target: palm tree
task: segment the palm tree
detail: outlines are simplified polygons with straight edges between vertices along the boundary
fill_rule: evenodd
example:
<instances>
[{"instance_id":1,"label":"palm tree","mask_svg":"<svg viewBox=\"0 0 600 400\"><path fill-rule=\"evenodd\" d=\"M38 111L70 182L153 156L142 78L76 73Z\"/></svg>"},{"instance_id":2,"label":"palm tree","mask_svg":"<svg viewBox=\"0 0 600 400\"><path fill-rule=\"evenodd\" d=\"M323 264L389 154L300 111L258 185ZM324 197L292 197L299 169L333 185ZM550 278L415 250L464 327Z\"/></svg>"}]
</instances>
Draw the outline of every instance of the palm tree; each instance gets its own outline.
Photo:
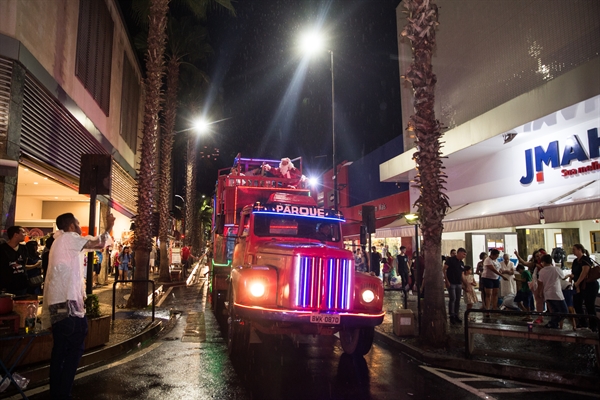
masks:
<instances>
[{"instance_id":1,"label":"palm tree","mask_svg":"<svg viewBox=\"0 0 600 400\"><path fill-rule=\"evenodd\" d=\"M213 210L210 198L202 197L198 202L196 216L196 224L195 224L198 228L193 235L193 242L194 246L201 252L206 246L206 240L210 231Z\"/></svg>"},{"instance_id":2,"label":"palm tree","mask_svg":"<svg viewBox=\"0 0 600 400\"><path fill-rule=\"evenodd\" d=\"M421 322L422 332L421 340L433 346L441 347L445 345L447 339L443 281L441 277L441 240L443 228L442 221L449 205L447 196L444 192L445 175L441 158L440 141L442 128L439 121L435 119L434 104L434 97L436 77L432 70L431 61L435 44L435 32L438 25L438 7L429 0L404 0L408 23L401 34L412 42L413 61L404 78L413 85L415 114L411 116L408 125L408 131L415 131L417 150L414 155L417 165L416 185L420 190L420 196L416 201L422 230L425 271L423 284L426 295L423 304L423 313Z\"/></svg>"},{"instance_id":3,"label":"palm tree","mask_svg":"<svg viewBox=\"0 0 600 400\"><path fill-rule=\"evenodd\" d=\"M159 198L158 208L159 214L160 266L160 281L170 281L169 262L167 247L168 238L171 228L171 220L169 210L172 174L172 154L174 138L174 131L177 113L180 78L180 70L182 63L198 71L197 75L203 80L208 79L193 65L203 58L212 50L206 42L207 36L206 28L200 25L192 23L190 17L178 20L170 17L168 29L169 37L168 47L169 53L167 67L167 80L165 104L163 114L163 128L161 136L161 148Z\"/></svg>"},{"instance_id":4,"label":"palm tree","mask_svg":"<svg viewBox=\"0 0 600 400\"><path fill-rule=\"evenodd\" d=\"M135 251L136 265L134 279L145 279L147 273L150 253L152 245L152 218L155 202L156 163L162 78L164 74L164 52L166 41L166 35L167 13L170 0L151 0L149 16L148 47L146 58L145 98L143 124L143 135L141 143L141 159L137 179L138 190L137 209L138 213L136 220L134 242L133 247ZM133 284L131 296L128 301L128 307L142 308L147 306L147 284Z\"/></svg>"},{"instance_id":5,"label":"palm tree","mask_svg":"<svg viewBox=\"0 0 600 400\"><path fill-rule=\"evenodd\" d=\"M134 248L136 256L136 266L134 279L145 279L147 275L149 256L152 245L152 216L155 206L156 161L158 142L158 133L162 78L164 74L164 57L166 41L167 16L170 0L150 0L147 19L140 17L140 21L148 20L148 36L146 56L145 104L140 167L138 173L138 192L136 225L134 243ZM233 12L230 0L187 0L186 4L195 15L205 19L208 7L217 4ZM147 306L147 284L134 284L128 306L140 308ZM138 9L138 15L144 15L144 5L147 1L141 0L134 3L134 9ZM161 258L166 256L167 251L161 252Z\"/></svg>"},{"instance_id":6,"label":"palm tree","mask_svg":"<svg viewBox=\"0 0 600 400\"><path fill-rule=\"evenodd\" d=\"M186 207L185 220L185 235L184 242L186 245L190 245L192 236L191 232L194 230L193 223L194 216L195 194L196 193L195 186L196 146L196 138L192 137L188 138L186 161L186 198L190 206Z\"/></svg>"}]
</instances>

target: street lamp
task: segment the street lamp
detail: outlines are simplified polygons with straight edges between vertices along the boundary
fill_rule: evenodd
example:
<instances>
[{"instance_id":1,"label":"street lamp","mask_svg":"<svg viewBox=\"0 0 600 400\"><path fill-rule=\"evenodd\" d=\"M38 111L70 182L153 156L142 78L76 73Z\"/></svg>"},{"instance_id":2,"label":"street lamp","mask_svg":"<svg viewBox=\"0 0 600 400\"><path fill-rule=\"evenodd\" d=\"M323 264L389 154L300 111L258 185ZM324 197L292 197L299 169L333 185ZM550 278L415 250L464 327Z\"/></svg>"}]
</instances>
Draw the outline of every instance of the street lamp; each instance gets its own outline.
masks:
<instances>
[{"instance_id":1,"label":"street lamp","mask_svg":"<svg viewBox=\"0 0 600 400\"><path fill-rule=\"evenodd\" d=\"M331 80L331 107L332 129L332 153L333 175L334 207L336 211L338 208L338 194L337 173L336 156L335 133L335 96L334 73L334 57L332 49L328 49L330 56ZM316 31L305 32L301 37L300 44L303 52L309 56L318 53L323 47L323 37Z\"/></svg>"},{"instance_id":2,"label":"street lamp","mask_svg":"<svg viewBox=\"0 0 600 400\"><path fill-rule=\"evenodd\" d=\"M404 217L407 223L415 226L415 249L416 253L415 262L415 269L417 276L415 280L417 288L417 318L418 322L419 336L421 333L421 324L420 287L419 278L421 275L419 267L419 241L418 230L420 221L419 219L419 215L414 213L406 214L405 213Z\"/></svg>"},{"instance_id":3,"label":"street lamp","mask_svg":"<svg viewBox=\"0 0 600 400\"><path fill-rule=\"evenodd\" d=\"M193 130L197 135L188 135L187 142L186 182L185 191L185 197L190 203L189 208L186 202L181 196L177 195L184 203L184 222L182 226L184 243L189 244L192 236L190 233L194 230L193 209L195 202L195 192L192 191L192 186L195 181L196 169L196 150L199 140L198 136L207 134L210 130L212 124L223 121L210 122L203 118L198 118L193 122L191 127L178 132L181 132Z\"/></svg>"}]
</instances>

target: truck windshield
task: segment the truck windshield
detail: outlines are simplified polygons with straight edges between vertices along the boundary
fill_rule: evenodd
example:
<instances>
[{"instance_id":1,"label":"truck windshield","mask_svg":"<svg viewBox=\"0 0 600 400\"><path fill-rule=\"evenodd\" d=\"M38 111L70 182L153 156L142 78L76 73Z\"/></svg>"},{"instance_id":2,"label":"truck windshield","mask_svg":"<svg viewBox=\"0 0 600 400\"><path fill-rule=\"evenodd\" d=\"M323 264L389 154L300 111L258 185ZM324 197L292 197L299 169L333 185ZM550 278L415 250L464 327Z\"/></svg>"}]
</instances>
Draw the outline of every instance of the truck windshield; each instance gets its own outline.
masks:
<instances>
[{"instance_id":1,"label":"truck windshield","mask_svg":"<svg viewBox=\"0 0 600 400\"><path fill-rule=\"evenodd\" d=\"M254 225L254 235L261 237L275 237L298 238L315 239L324 242L340 242L340 235L339 222L328 219L290 215L255 214Z\"/></svg>"}]
</instances>

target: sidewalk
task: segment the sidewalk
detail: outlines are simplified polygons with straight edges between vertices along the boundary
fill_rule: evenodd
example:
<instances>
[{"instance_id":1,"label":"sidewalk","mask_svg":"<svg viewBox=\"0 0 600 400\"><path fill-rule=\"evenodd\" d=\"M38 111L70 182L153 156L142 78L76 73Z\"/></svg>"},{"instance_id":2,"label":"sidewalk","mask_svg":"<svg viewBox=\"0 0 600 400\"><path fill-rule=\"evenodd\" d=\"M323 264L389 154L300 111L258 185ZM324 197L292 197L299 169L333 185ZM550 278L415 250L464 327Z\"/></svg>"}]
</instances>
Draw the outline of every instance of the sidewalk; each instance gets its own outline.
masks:
<instances>
[{"instance_id":1,"label":"sidewalk","mask_svg":"<svg viewBox=\"0 0 600 400\"><path fill-rule=\"evenodd\" d=\"M386 313L383 323L375 329L375 341L395 348L426 364L472 373L490 375L510 379L515 379L576 387L587 390L600 390L599 372L592 346L533 340L527 340L475 334L475 352L471 360L465 358L464 324L448 325L449 344L447 349L431 349L418 340L417 297L409 294L408 307L415 314L415 337L398 337L393 332L393 311L403 307L403 295L401 290L385 290L384 309ZM497 324L507 323L526 326L525 322L504 316L496 319ZM461 299L460 316L464 314L466 307ZM476 318L480 322L483 315L477 313ZM565 321L565 329L570 329L570 325ZM446 308L448 298L446 293L445 304ZM481 307L480 302L475 308Z\"/></svg>"},{"instance_id":2,"label":"sidewalk","mask_svg":"<svg viewBox=\"0 0 600 400\"><path fill-rule=\"evenodd\" d=\"M160 307L166 295L156 299L155 318L153 323L151 306L143 310L134 310L125 308L131 291L131 284L126 285L120 284L115 292L115 320L111 322L108 342L102 346L84 351L78 373L97 367L121 356L151 339L168 326L176 321L172 316L170 310ZM48 383L49 362L41 362L43 363L17 368L17 373L30 380L27 390L38 387ZM114 276L109 276L106 285L94 287L93 293L99 297L101 315L112 317L112 308ZM168 294L170 287L186 285L186 280L162 284L164 294ZM4 392L0 393L0 398L19 393L11 386ZM158 283L158 274L151 274L150 279L155 279L157 290L161 284ZM149 293L153 292L150 287Z\"/></svg>"},{"instance_id":3,"label":"sidewalk","mask_svg":"<svg viewBox=\"0 0 600 400\"><path fill-rule=\"evenodd\" d=\"M384 301L385 318L383 323L375 329L375 341L398 350L425 364L466 372L534 382L568 386L574 386L581 390L600 390L600 382L596 368L594 351L588 346L559 343L477 335L476 346L480 351L475 353L471 361L464 358L464 329L462 325L448 325L449 349L430 349L418 341L418 325L415 320L415 336L407 337L399 337L393 334L392 312L403 306L403 295L401 291L386 290ZM156 321L151 323L151 310L132 310L117 308L115 321L111 323L109 342L103 346L86 352L82 358L80 372L85 371L123 355L156 335L171 323L175 323L168 309L160 307L160 299L156 308ZM46 384L49 365L39 365L25 369L17 369L18 373L30 379L29 389ZM104 315L112 315L112 277L108 285L94 290L100 299L101 310ZM130 288L116 290L116 305L125 304ZM417 316L417 297L409 294L408 307ZM185 285L184 281L172 283L168 286ZM461 315L465 310L465 305L461 303ZM3 396L14 392L11 391L2 393ZM510 358L506 357L506 353L512 353ZM497 323L501 324L502 320L498 318ZM519 324L516 320L510 324ZM203 273L206 269L198 269Z\"/></svg>"}]
</instances>

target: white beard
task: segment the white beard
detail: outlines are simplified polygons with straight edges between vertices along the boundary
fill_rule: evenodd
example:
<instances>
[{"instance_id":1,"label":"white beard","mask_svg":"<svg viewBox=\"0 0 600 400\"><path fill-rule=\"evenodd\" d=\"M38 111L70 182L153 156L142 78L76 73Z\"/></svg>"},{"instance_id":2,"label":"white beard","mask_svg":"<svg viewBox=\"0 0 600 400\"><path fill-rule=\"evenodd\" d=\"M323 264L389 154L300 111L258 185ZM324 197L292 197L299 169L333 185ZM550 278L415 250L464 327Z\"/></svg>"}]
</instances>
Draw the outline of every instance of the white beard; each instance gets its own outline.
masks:
<instances>
[{"instance_id":1,"label":"white beard","mask_svg":"<svg viewBox=\"0 0 600 400\"><path fill-rule=\"evenodd\" d=\"M283 177L290 178L289 173L289 166L287 165L285 166L281 166L280 168L280 172Z\"/></svg>"}]
</instances>

